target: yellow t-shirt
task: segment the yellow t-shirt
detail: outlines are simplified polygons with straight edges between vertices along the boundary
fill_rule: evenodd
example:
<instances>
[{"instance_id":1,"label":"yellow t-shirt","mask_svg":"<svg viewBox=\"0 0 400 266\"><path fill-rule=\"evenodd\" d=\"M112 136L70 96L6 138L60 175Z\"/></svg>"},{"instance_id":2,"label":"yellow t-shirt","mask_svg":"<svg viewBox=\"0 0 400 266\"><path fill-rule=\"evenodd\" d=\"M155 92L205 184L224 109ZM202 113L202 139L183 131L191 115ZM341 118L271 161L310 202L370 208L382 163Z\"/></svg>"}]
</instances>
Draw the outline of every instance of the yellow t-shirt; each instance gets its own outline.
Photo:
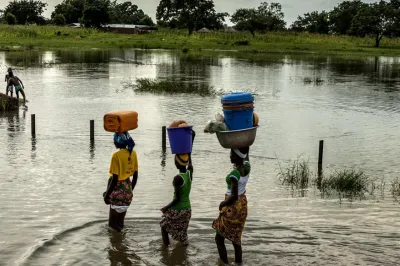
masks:
<instances>
[{"instance_id":1,"label":"yellow t-shirt","mask_svg":"<svg viewBox=\"0 0 400 266\"><path fill-rule=\"evenodd\" d=\"M132 151L131 155L127 149L121 149L120 151L116 152L113 154L110 166L110 176L111 178L114 174L118 175L118 180L120 181L124 180L128 178L134 174L134 172L138 171L138 162L137 155L135 150L132 150ZM128 160L129 156L130 154L130 160Z\"/></svg>"}]
</instances>

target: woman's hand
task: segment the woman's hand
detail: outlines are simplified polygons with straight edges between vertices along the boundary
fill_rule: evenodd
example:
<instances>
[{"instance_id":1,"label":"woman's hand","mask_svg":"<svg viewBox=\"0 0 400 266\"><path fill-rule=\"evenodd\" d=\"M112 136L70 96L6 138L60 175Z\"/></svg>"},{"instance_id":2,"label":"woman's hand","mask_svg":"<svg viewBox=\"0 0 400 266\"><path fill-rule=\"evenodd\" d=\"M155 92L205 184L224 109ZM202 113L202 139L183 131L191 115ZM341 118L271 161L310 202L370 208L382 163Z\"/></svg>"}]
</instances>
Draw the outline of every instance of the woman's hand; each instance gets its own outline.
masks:
<instances>
[{"instance_id":1,"label":"woman's hand","mask_svg":"<svg viewBox=\"0 0 400 266\"><path fill-rule=\"evenodd\" d=\"M219 207L219 211L223 211L221 210L226 206L226 202L224 201L220 203Z\"/></svg>"},{"instance_id":2,"label":"woman's hand","mask_svg":"<svg viewBox=\"0 0 400 266\"><path fill-rule=\"evenodd\" d=\"M106 195L106 192L103 193L103 198L106 205L110 205L111 204L109 196Z\"/></svg>"}]
</instances>

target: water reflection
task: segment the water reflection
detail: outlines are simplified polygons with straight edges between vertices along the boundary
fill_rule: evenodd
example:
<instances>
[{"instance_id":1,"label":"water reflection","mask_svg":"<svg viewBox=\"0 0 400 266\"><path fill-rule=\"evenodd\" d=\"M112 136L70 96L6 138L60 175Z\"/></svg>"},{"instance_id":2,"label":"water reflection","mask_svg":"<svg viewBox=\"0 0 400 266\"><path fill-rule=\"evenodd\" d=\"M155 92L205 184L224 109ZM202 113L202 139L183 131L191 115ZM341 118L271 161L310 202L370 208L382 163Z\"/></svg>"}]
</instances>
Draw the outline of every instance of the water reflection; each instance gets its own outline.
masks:
<instances>
[{"instance_id":1,"label":"water reflection","mask_svg":"<svg viewBox=\"0 0 400 266\"><path fill-rule=\"evenodd\" d=\"M161 249L161 262L165 265L191 265L191 264L188 260L188 250L187 246L182 246L184 245L177 244L176 246L171 249L162 245L160 249Z\"/></svg>"},{"instance_id":2,"label":"water reflection","mask_svg":"<svg viewBox=\"0 0 400 266\"><path fill-rule=\"evenodd\" d=\"M90 161L92 164L95 156L95 140L93 139L94 140L90 140L89 153L90 151Z\"/></svg>"},{"instance_id":3,"label":"water reflection","mask_svg":"<svg viewBox=\"0 0 400 266\"><path fill-rule=\"evenodd\" d=\"M130 243L127 240L125 233L120 233L110 230L109 232L110 246L108 249L108 258L110 262L110 265L136 265L139 260L140 262L140 257L135 254L133 250L129 247Z\"/></svg>"}]
</instances>

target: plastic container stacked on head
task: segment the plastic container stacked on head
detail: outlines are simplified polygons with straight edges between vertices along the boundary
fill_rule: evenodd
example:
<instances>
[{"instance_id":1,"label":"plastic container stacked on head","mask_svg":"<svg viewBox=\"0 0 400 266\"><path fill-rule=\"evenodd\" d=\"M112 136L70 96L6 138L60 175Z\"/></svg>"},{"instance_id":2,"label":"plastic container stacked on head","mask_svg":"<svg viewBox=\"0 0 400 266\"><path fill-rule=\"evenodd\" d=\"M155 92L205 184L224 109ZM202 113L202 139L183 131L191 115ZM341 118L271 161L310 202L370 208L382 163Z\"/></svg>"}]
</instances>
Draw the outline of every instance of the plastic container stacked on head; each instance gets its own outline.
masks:
<instances>
[{"instance_id":1,"label":"plastic container stacked on head","mask_svg":"<svg viewBox=\"0 0 400 266\"><path fill-rule=\"evenodd\" d=\"M109 112L104 115L104 129L109 132L120 133L126 132L127 131L136 129L138 126L138 113L135 111L112 111L114 112Z\"/></svg>"},{"instance_id":2,"label":"plastic container stacked on head","mask_svg":"<svg viewBox=\"0 0 400 266\"><path fill-rule=\"evenodd\" d=\"M223 106L223 110L226 124L230 130L239 130L253 128L254 97L251 93L239 92L233 93L227 94L222 97L221 102Z\"/></svg>"},{"instance_id":3,"label":"plastic container stacked on head","mask_svg":"<svg viewBox=\"0 0 400 266\"><path fill-rule=\"evenodd\" d=\"M239 92L224 95L221 100L225 119L225 123L230 130L231 131L222 131L216 133L218 140L223 148L231 149L249 147L254 143L258 126L258 121L254 125L254 97L251 93ZM256 116L256 120L258 120L258 116Z\"/></svg>"}]
</instances>

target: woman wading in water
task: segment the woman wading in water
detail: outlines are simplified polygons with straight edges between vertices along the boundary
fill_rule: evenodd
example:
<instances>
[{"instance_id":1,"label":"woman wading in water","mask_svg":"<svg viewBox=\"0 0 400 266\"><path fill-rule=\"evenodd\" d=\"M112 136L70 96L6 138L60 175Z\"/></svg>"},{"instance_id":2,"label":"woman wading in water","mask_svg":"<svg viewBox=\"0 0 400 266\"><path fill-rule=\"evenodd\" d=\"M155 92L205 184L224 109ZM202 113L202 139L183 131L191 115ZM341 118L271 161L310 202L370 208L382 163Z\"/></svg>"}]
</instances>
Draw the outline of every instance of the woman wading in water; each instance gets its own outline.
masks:
<instances>
[{"instance_id":1,"label":"woman wading in water","mask_svg":"<svg viewBox=\"0 0 400 266\"><path fill-rule=\"evenodd\" d=\"M238 264L242 262L242 256L241 237L247 217L247 208L246 185L249 179L250 169L250 164L248 160L245 159L248 157L249 148L243 148L241 149L232 149L230 155L230 159L234 166L234 170L229 173L226 178L227 190L224 201L220 203L219 209L220 213L217 219L213 223L212 227L216 230L216 235L215 239L220 257L224 263L228 263L228 258L225 243L225 238L231 241L234 247L235 253L235 260Z\"/></svg>"},{"instance_id":2,"label":"woman wading in water","mask_svg":"<svg viewBox=\"0 0 400 266\"><path fill-rule=\"evenodd\" d=\"M188 245L188 238L187 231L191 217L191 211L190 194L193 176L193 168L191 158L191 154L177 154L175 157L175 165L179 171L179 174L175 176L173 180L174 191L174 197L172 202L160 210L163 214L160 224L162 233L163 243L167 246L170 244L169 235L170 234L174 240L178 241L184 245ZM192 139L193 141L196 133L192 130Z\"/></svg>"},{"instance_id":3,"label":"woman wading in water","mask_svg":"<svg viewBox=\"0 0 400 266\"><path fill-rule=\"evenodd\" d=\"M109 218L109 226L119 232L123 231L124 225L124 221L126 213L131 203L134 189L136 185L138 177L138 161L136 152L134 149L135 144L128 132L125 132L120 134L116 133L114 135L114 143L116 148L121 149L113 154L110 166L110 178L109 178L107 191L103 195L105 204L110 205ZM132 175L132 181L129 179Z\"/></svg>"}]
</instances>

